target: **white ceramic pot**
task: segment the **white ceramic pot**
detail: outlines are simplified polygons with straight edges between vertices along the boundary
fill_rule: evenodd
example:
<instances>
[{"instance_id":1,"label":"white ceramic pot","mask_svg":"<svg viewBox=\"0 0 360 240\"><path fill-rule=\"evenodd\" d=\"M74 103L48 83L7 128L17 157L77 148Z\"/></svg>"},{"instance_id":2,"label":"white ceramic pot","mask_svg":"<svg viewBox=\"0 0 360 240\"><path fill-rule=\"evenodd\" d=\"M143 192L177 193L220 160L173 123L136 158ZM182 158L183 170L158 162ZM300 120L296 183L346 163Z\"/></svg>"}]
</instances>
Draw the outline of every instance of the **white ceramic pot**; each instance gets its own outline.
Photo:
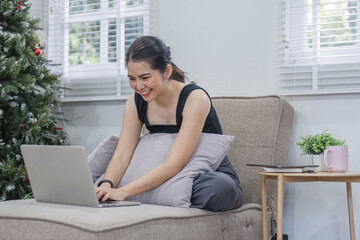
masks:
<instances>
[{"instance_id":1,"label":"white ceramic pot","mask_svg":"<svg viewBox=\"0 0 360 240\"><path fill-rule=\"evenodd\" d=\"M328 171L328 170L325 165L324 162L324 155L322 154L318 154L320 155L312 155L313 164L315 165L319 165L319 167L317 167L316 166L315 171L321 172L325 172Z\"/></svg>"}]
</instances>

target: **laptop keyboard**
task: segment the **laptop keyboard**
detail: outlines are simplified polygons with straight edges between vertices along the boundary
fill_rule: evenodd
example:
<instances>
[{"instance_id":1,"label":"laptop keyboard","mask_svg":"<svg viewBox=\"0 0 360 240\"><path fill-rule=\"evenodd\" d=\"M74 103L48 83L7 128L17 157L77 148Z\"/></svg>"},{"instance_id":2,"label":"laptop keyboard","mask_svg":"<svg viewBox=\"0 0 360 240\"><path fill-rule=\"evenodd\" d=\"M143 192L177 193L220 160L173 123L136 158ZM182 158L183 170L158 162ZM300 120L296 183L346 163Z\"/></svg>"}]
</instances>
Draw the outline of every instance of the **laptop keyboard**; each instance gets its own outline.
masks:
<instances>
[{"instance_id":1,"label":"laptop keyboard","mask_svg":"<svg viewBox=\"0 0 360 240\"><path fill-rule=\"evenodd\" d=\"M117 204L113 201L103 201L99 200L98 203L99 201L99 205L101 205L103 207L109 207L114 206Z\"/></svg>"}]
</instances>

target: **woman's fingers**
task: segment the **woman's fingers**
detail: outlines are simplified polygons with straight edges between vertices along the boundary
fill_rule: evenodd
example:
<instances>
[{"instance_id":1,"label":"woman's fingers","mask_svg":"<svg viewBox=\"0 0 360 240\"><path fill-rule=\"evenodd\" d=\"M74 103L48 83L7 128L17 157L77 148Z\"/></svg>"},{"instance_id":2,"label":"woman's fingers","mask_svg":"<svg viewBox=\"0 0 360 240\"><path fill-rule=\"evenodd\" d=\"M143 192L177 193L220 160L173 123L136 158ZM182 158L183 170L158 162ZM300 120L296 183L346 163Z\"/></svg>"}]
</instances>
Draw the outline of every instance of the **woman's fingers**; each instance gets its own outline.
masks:
<instances>
[{"instance_id":1,"label":"woman's fingers","mask_svg":"<svg viewBox=\"0 0 360 240\"><path fill-rule=\"evenodd\" d=\"M107 192L104 196L102 200L103 201L107 201L110 197L111 193L109 192Z\"/></svg>"},{"instance_id":2,"label":"woman's fingers","mask_svg":"<svg viewBox=\"0 0 360 240\"><path fill-rule=\"evenodd\" d=\"M105 193L106 195L106 193L103 189L99 188L96 188L97 199L100 200Z\"/></svg>"},{"instance_id":3,"label":"woman's fingers","mask_svg":"<svg viewBox=\"0 0 360 240\"><path fill-rule=\"evenodd\" d=\"M97 187L95 188L98 200L100 200L105 201L109 199L111 195L111 189L103 188L99 188Z\"/></svg>"},{"instance_id":4,"label":"woman's fingers","mask_svg":"<svg viewBox=\"0 0 360 240\"><path fill-rule=\"evenodd\" d=\"M99 201L102 195L102 191L100 190L98 190L97 193L97 198Z\"/></svg>"},{"instance_id":5,"label":"woman's fingers","mask_svg":"<svg viewBox=\"0 0 360 240\"><path fill-rule=\"evenodd\" d=\"M126 197L122 191L120 190L122 189L115 189L109 188L95 187L95 189L98 200L106 201L107 200L117 200L121 201L126 199Z\"/></svg>"}]
</instances>

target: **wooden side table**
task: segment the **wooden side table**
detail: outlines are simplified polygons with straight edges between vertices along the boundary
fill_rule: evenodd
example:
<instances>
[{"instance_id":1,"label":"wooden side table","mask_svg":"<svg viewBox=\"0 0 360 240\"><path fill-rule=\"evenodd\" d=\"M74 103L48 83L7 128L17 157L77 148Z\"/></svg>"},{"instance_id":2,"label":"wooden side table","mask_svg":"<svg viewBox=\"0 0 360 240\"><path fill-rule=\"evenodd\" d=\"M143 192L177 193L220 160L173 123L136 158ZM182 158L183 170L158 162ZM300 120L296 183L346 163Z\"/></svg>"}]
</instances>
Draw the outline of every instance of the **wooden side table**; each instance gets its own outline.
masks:
<instances>
[{"instance_id":1,"label":"wooden side table","mask_svg":"<svg viewBox=\"0 0 360 240\"><path fill-rule=\"evenodd\" d=\"M356 182L360 183L360 172L333 173L324 172L314 173L290 173L258 172L262 179L262 208L263 230L263 240L269 240L266 239L268 228L266 218L267 197L267 193L266 180L277 180L277 186L278 190L277 197L277 240L282 240L283 209L283 201L284 183L305 182L323 181L324 182L346 182L349 220L350 234L350 239L355 240L355 229L354 222L353 205L351 185L352 182Z\"/></svg>"}]
</instances>

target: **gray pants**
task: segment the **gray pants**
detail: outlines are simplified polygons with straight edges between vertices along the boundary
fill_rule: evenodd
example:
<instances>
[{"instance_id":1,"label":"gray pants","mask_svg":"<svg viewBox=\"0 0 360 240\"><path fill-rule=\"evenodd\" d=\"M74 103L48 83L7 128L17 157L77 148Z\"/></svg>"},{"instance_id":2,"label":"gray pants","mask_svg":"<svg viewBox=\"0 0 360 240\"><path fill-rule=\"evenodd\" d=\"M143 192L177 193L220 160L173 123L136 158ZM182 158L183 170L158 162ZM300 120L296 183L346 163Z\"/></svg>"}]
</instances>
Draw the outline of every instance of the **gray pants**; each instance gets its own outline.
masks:
<instances>
[{"instance_id":1,"label":"gray pants","mask_svg":"<svg viewBox=\"0 0 360 240\"><path fill-rule=\"evenodd\" d=\"M243 201L243 195L242 190L238 182L225 173L219 172L205 172L203 173L199 173L194 180L193 185L191 201L191 208L199 208L215 212L231 210L237 208L241 206Z\"/></svg>"}]
</instances>

